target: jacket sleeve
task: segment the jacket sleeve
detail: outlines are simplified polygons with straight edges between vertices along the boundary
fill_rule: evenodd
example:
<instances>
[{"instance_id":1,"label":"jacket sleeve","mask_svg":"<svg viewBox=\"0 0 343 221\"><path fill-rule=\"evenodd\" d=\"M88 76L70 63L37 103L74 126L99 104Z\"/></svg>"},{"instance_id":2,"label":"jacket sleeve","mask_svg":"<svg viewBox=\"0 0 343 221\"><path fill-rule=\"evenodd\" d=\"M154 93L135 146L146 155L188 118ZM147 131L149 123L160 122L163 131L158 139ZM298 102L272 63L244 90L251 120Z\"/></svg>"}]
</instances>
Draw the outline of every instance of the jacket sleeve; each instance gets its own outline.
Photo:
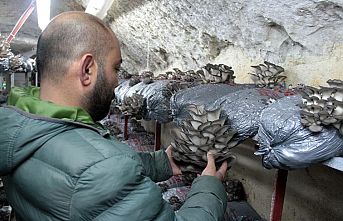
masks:
<instances>
[{"instance_id":1,"label":"jacket sleeve","mask_svg":"<svg viewBox=\"0 0 343 221\"><path fill-rule=\"evenodd\" d=\"M106 221L138 221L143 220L166 221L213 221L220 220L223 216L226 206L226 194L221 183L217 178L208 176L203 176L196 179L185 203L178 212L174 212L169 204L164 201L162 197L160 188L149 178L143 174L143 166L140 159L136 159L135 156L127 156L123 155L109 158L98 162L86 169L76 181L75 187L70 202L70 220L76 221L83 220Z\"/></svg>"},{"instance_id":2,"label":"jacket sleeve","mask_svg":"<svg viewBox=\"0 0 343 221\"><path fill-rule=\"evenodd\" d=\"M153 220L159 212L163 206L164 202L161 196L161 190L151 179L143 175L143 167L140 159L138 155L125 155L116 156L102 160L87 168L77 180L75 186L70 204L70 220L77 221L81 220L108 221L118 221Z\"/></svg>"},{"instance_id":3,"label":"jacket sleeve","mask_svg":"<svg viewBox=\"0 0 343 221\"><path fill-rule=\"evenodd\" d=\"M173 175L172 172L171 166L169 162L167 154L162 150L158 150L160 151L150 152L140 152L138 153L143 163L144 170L144 174L149 177L155 182L158 182L163 181L168 179Z\"/></svg>"},{"instance_id":4,"label":"jacket sleeve","mask_svg":"<svg viewBox=\"0 0 343 221\"><path fill-rule=\"evenodd\" d=\"M227 204L227 195L225 191L224 187L220 181L216 177L212 176L200 176L193 181L191 190L188 194L185 202L178 212L176 212L175 219L176 220L190 221L197 220L205 220L212 221L223 220L223 219Z\"/></svg>"}]
</instances>

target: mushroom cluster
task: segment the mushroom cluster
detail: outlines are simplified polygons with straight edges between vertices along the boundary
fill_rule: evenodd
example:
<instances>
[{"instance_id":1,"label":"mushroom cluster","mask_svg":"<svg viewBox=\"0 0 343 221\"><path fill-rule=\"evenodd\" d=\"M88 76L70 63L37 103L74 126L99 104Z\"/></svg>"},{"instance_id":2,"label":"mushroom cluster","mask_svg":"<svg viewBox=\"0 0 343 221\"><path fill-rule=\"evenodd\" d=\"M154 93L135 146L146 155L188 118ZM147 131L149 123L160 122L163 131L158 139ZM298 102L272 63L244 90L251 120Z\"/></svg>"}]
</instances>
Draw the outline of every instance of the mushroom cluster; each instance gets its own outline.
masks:
<instances>
[{"instance_id":1,"label":"mushroom cluster","mask_svg":"<svg viewBox=\"0 0 343 221\"><path fill-rule=\"evenodd\" d=\"M339 80L328 80L329 87L320 87L320 89L308 86L305 87L303 91L299 91L303 98L303 103L304 104L300 105L301 109L301 122L304 126L308 127L310 131L315 132L319 132L323 130L323 126L331 125L338 129L342 135L343 133L343 81Z\"/></svg>"},{"instance_id":2,"label":"mushroom cluster","mask_svg":"<svg viewBox=\"0 0 343 221\"><path fill-rule=\"evenodd\" d=\"M264 61L264 64L260 64L256 66L251 66L253 69L252 73L247 73L250 74L253 81L258 87L262 87L273 88L280 85L287 77L285 76L279 75L285 70L282 67L266 61Z\"/></svg>"},{"instance_id":3,"label":"mushroom cluster","mask_svg":"<svg viewBox=\"0 0 343 221\"><path fill-rule=\"evenodd\" d=\"M110 135L115 136L116 136L122 133L120 129L113 121L107 119L101 122L100 123L109 131Z\"/></svg>"},{"instance_id":4,"label":"mushroom cluster","mask_svg":"<svg viewBox=\"0 0 343 221\"><path fill-rule=\"evenodd\" d=\"M172 81L168 83L165 88L166 88L167 91L162 91L162 94L166 96L170 96L181 90L188 88L193 85L191 85L191 84L187 82L176 81Z\"/></svg>"},{"instance_id":5,"label":"mushroom cluster","mask_svg":"<svg viewBox=\"0 0 343 221\"><path fill-rule=\"evenodd\" d=\"M146 84L150 84L155 80L176 80L188 82L220 83L226 82L230 83L234 83L235 76L233 76L234 72L231 67L224 64L211 64L209 63L203 67L199 70L195 71L195 70L182 71L174 67L172 71L168 71L155 77L154 76L153 72L149 71L144 71L138 75L129 75L126 71L122 70L118 74L120 78L125 79L130 79L130 86L133 86L141 81Z\"/></svg>"},{"instance_id":6,"label":"mushroom cluster","mask_svg":"<svg viewBox=\"0 0 343 221\"><path fill-rule=\"evenodd\" d=\"M173 71L168 71L164 74L159 74L156 78L156 79L161 80L179 80L188 82L199 81L201 80L200 76L193 70L189 70L184 72L177 68L173 68Z\"/></svg>"},{"instance_id":7,"label":"mushroom cluster","mask_svg":"<svg viewBox=\"0 0 343 221\"><path fill-rule=\"evenodd\" d=\"M177 128L174 134L174 140L171 144L173 147L173 157L178 165L180 165L181 170L185 172L200 172L207 166L207 152L210 151L213 153L215 160L218 165L225 160L232 162L235 158L231 151L231 149L239 143L234 139L236 132L235 130L231 129L225 116L221 116L221 109L210 110L206 110L203 105L195 105L189 107L188 110L191 117L189 120L185 120L181 126Z\"/></svg>"},{"instance_id":8,"label":"mushroom cluster","mask_svg":"<svg viewBox=\"0 0 343 221\"><path fill-rule=\"evenodd\" d=\"M130 124L130 126L133 132L138 132L136 133L142 132L146 132L145 128L142 125L140 121L139 121L135 118L130 118L129 122ZM142 141L142 145L144 142L145 141ZM152 138L151 142L153 140Z\"/></svg>"},{"instance_id":9,"label":"mushroom cluster","mask_svg":"<svg viewBox=\"0 0 343 221\"><path fill-rule=\"evenodd\" d=\"M0 220L10 220L12 210L11 206L9 206L8 200L7 200L4 187L3 182L0 177Z\"/></svg>"},{"instance_id":10,"label":"mushroom cluster","mask_svg":"<svg viewBox=\"0 0 343 221\"><path fill-rule=\"evenodd\" d=\"M246 201L246 194L244 190L243 184L237 179L230 179L224 181L223 184L227 193L228 198L228 202L237 201Z\"/></svg>"},{"instance_id":11,"label":"mushroom cluster","mask_svg":"<svg viewBox=\"0 0 343 221\"><path fill-rule=\"evenodd\" d=\"M22 67L23 63L23 59L22 59L21 55L14 55L16 56L11 56L9 59L10 69L14 71L19 71L23 69Z\"/></svg>"},{"instance_id":12,"label":"mushroom cluster","mask_svg":"<svg viewBox=\"0 0 343 221\"><path fill-rule=\"evenodd\" d=\"M121 110L119 108L120 104L118 102L116 98L114 98L111 102L109 114L111 115L114 114L121 114Z\"/></svg>"},{"instance_id":13,"label":"mushroom cluster","mask_svg":"<svg viewBox=\"0 0 343 221\"><path fill-rule=\"evenodd\" d=\"M132 74L131 74L125 70L121 68L118 72L118 78L121 79L130 79L132 76Z\"/></svg>"},{"instance_id":14,"label":"mushroom cluster","mask_svg":"<svg viewBox=\"0 0 343 221\"><path fill-rule=\"evenodd\" d=\"M169 201L169 202L173 209L175 211L179 210L183 204L179 198L180 197L178 197L174 195L175 196L171 196L168 201Z\"/></svg>"},{"instance_id":15,"label":"mushroom cluster","mask_svg":"<svg viewBox=\"0 0 343 221\"><path fill-rule=\"evenodd\" d=\"M132 96L128 97L128 96L124 98L122 103L119 105L118 106L119 110L125 115L135 116L139 118L140 118L144 104L145 100L143 96L144 95L136 94L138 93L133 93Z\"/></svg>"},{"instance_id":16,"label":"mushroom cluster","mask_svg":"<svg viewBox=\"0 0 343 221\"><path fill-rule=\"evenodd\" d=\"M154 75L153 72L149 71L144 71L139 74L139 75L141 79L144 84L149 84L153 82Z\"/></svg>"},{"instance_id":17,"label":"mushroom cluster","mask_svg":"<svg viewBox=\"0 0 343 221\"><path fill-rule=\"evenodd\" d=\"M1 68L0 70L7 71L11 71L13 72L18 71L23 69L22 64L23 66L23 60L21 56L22 55L14 55L11 50L10 48L10 44L7 42L5 38L0 35L0 64Z\"/></svg>"},{"instance_id":18,"label":"mushroom cluster","mask_svg":"<svg viewBox=\"0 0 343 221\"><path fill-rule=\"evenodd\" d=\"M201 81L205 83L221 83L226 82L233 83L235 76L233 76L234 72L231 67L228 66L223 64L211 64L209 63L203 67L199 70L195 71L193 70L189 70L184 72L180 70L177 68L173 68L173 71L169 71L164 74L162 74L158 75L156 79L160 79L179 80L183 81L192 82Z\"/></svg>"},{"instance_id":19,"label":"mushroom cluster","mask_svg":"<svg viewBox=\"0 0 343 221\"><path fill-rule=\"evenodd\" d=\"M132 75L129 81L129 86L131 86L131 87L141 82L140 78L138 78L140 77L136 75Z\"/></svg>"},{"instance_id":20,"label":"mushroom cluster","mask_svg":"<svg viewBox=\"0 0 343 221\"><path fill-rule=\"evenodd\" d=\"M12 52L11 53L10 46L10 45L2 35L0 33L0 58L10 57Z\"/></svg>"},{"instance_id":21,"label":"mushroom cluster","mask_svg":"<svg viewBox=\"0 0 343 221\"><path fill-rule=\"evenodd\" d=\"M228 66L223 64L215 65L217 64L211 64L209 63L200 70L197 71L198 75L200 75L201 79L206 83L221 83L225 82L234 83L234 80L235 76L233 76L234 72L231 67Z\"/></svg>"},{"instance_id":22,"label":"mushroom cluster","mask_svg":"<svg viewBox=\"0 0 343 221\"><path fill-rule=\"evenodd\" d=\"M125 70L124 69L120 69L118 73L118 78L123 79L129 79L129 86L133 86L141 82L142 82L145 84L149 84L153 82L154 77L153 72L149 71L144 71L137 75L137 74L134 75L129 73Z\"/></svg>"}]
</instances>

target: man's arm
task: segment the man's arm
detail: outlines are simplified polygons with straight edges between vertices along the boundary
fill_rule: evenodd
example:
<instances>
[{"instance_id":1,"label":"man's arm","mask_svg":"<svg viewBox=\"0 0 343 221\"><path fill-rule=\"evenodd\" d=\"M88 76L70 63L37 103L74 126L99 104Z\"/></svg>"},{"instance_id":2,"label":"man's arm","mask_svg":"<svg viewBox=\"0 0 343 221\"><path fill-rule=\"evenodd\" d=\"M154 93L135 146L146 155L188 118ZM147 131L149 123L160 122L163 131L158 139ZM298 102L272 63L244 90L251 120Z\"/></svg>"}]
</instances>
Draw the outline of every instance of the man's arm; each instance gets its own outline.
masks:
<instances>
[{"instance_id":1,"label":"man's arm","mask_svg":"<svg viewBox=\"0 0 343 221\"><path fill-rule=\"evenodd\" d=\"M76 182L73 196L70 202L70 220L117 221L137 221L141 220L176 221L217 221L222 219L226 206L227 197L224 188L219 179L214 176L204 174L193 182L192 188L188 196L186 201L179 211L173 212L172 207L162 199L160 188L149 178L143 175L143 167L138 156L121 155L112 157L99 162L88 168Z\"/></svg>"},{"instance_id":2,"label":"man's arm","mask_svg":"<svg viewBox=\"0 0 343 221\"><path fill-rule=\"evenodd\" d=\"M153 152L139 152L138 154L140 157L142 161L144 169L144 174L149 177L155 182L158 182L166 180L170 178L173 174L172 168L170 163L169 160L168 156L165 151L161 150Z\"/></svg>"}]
</instances>

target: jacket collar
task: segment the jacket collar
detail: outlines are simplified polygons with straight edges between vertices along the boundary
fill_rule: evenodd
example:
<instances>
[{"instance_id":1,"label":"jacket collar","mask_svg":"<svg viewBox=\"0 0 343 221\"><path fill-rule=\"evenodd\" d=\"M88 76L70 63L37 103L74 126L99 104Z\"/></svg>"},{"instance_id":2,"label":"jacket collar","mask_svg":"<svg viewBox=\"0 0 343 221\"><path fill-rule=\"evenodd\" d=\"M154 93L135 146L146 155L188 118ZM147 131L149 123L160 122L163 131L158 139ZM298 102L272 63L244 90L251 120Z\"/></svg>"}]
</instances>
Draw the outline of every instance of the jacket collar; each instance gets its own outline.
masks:
<instances>
[{"instance_id":1,"label":"jacket collar","mask_svg":"<svg viewBox=\"0 0 343 221\"><path fill-rule=\"evenodd\" d=\"M86 111L79 107L61 106L48 101L46 101L39 99L40 88L36 87L27 87L25 88L15 87L11 89L11 91L8 100L8 105L14 106L24 111L29 113L47 117L70 121L78 122L96 127L100 126L94 122L91 117Z\"/></svg>"}]
</instances>

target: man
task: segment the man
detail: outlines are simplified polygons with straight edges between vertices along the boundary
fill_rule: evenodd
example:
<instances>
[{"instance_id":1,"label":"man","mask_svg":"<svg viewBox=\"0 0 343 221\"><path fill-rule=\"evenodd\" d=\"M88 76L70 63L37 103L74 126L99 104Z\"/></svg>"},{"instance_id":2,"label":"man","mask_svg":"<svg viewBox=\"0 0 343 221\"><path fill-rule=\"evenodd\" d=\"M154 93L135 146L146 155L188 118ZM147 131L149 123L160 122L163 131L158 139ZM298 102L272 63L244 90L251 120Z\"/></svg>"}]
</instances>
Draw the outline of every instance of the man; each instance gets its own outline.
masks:
<instances>
[{"instance_id":1,"label":"man","mask_svg":"<svg viewBox=\"0 0 343 221\"><path fill-rule=\"evenodd\" d=\"M226 194L220 181L228 166L225 162L217 172L212 155L208 153L208 165L200 176L193 183L192 188L185 203L176 214L162 198L160 188L153 182L165 180L181 172L171 158L171 149L150 153L137 153L129 147L106 134L95 122L105 117L108 112L114 89L118 83L116 72L122 63L118 40L112 31L100 20L93 16L80 12L67 12L54 18L39 38L37 48L37 66L41 79L41 88L13 88L8 101L9 106L0 108L0 176L3 176L8 200L13 207L18 221L63 220L131 221L140 220L220 220L223 216L226 206Z\"/></svg>"}]
</instances>

